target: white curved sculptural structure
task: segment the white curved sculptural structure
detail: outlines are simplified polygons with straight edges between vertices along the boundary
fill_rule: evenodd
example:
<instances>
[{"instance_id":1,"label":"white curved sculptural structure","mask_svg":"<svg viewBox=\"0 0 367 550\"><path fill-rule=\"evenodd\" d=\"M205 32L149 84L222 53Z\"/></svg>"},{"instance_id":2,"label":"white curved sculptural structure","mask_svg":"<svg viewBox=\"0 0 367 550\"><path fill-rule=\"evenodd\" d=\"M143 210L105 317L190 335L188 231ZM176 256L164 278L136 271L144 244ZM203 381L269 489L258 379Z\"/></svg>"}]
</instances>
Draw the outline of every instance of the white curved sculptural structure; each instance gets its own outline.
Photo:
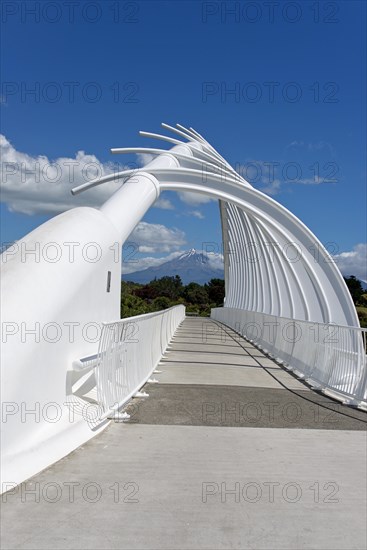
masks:
<instances>
[{"instance_id":1,"label":"white curved sculptural structure","mask_svg":"<svg viewBox=\"0 0 367 550\"><path fill-rule=\"evenodd\" d=\"M117 251L162 191L167 189L202 193L219 199L223 233L226 292L225 307L212 310L212 317L231 326L311 384L345 401L364 407L366 378L365 350L356 311L342 276L324 248L306 226L285 208L249 184L194 130L179 126L162 125L175 134L175 138L142 132L146 136L166 141L173 146L170 150L143 148L112 149L113 153L150 153L156 157L140 170L128 170L92 181L73 190L78 193L118 177L122 185L100 209L76 208L53 218L16 243L2 255L2 318L3 478L6 483L18 483L70 452L105 427L112 409L119 409L149 378L175 329L185 315L182 308L154 316L141 316L134 321L130 335L126 322L119 322L121 267ZM140 346L128 340L136 328L140 333ZM141 361L140 354L144 343L153 351ZM330 342L330 327L338 327L338 339ZM49 253L56 242L57 262ZM112 322L107 325L100 332L101 322ZM140 371L137 363L145 365Z\"/></svg>"}]
</instances>

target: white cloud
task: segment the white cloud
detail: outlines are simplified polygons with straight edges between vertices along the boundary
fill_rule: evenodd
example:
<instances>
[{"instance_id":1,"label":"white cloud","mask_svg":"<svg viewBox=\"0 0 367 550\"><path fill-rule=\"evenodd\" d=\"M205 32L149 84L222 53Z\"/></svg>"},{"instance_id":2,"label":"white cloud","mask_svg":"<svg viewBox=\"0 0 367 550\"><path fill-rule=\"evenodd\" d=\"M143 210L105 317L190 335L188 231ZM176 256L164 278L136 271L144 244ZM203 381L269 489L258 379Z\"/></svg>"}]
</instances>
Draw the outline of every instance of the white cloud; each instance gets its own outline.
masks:
<instances>
[{"instance_id":1,"label":"white cloud","mask_svg":"<svg viewBox=\"0 0 367 550\"><path fill-rule=\"evenodd\" d=\"M160 266L162 264L176 258L181 255L184 251L175 251L166 256L157 258L149 256L143 258L139 258L137 254L132 254L131 257L129 256L128 260L123 262L122 267L122 274L128 274L137 271L143 270L152 267Z\"/></svg>"},{"instance_id":2,"label":"white cloud","mask_svg":"<svg viewBox=\"0 0 367 550\"><path fill-rule=\"evenodd\" d=\"M102 163L93 155L81 151L77 152L75 158L61 157L51 161L44 155L33 156L17 151L6 138L5 136L0 134L1 172L1 201L6 203L11 211L24 213L30 215L42 213L56 214L78 206L86 206L99 207L121 186L122 180L118 180L95 187L77 196L71 196L71 189L94 178L131 168L131 166L123 165L113 162ZM161 197L155 202L154 207L167 210L175 208L168 199Z\"/></svg>"},{"instance_id":3,"label":"white cloud","mask_svg":"<svg viewBox=\"0 0 367 550\"><path fill-rule=\"evenodd\" d=\"M224 267L224 258L222 254L216 253L208 253L207 255L209 262L210 267L214 269L223 269Z\"/></svg>"},{"instance_id":4,"label":"white cloud","mask_svg":"<svg viewBox=\"0 0 367 550\"><path fill-rule=\"evenodd\" d=\"M184 232L177 228L169 228L160 224L152 224L145 222L140 222L129 237L128 241L135 243L138 247L140 253L157 253L164 252L169 253L178 250L186 244L186 237Z\"/></svg>"},{"instance_id":5,"label":"white cloud","mask_svg":"<svg viewBox=\"0 0 367 550\"><path fill-rule=\"evenodd\" d=\"M199 219L203 219L206 217L198 210L191 210L186 213L187 216L191 216L195 217Z\"/></svg>"},{"instance_id":6,"label":"white cloud","mask_svg":"<svg viewBox=\"0 0 367 550\"><path fill-rule=\"evenodd\" d=\"M182 192L178 192L179 197L181 201L192 206L196 206L210 202L214 200L216 200L209 196L193 192L188 192L184 191Z\"/></svg>"},{"instance_id":7,"label":"white cloud","mask_svg":"<svg viewBox=\"0 0 367 550\"><path fill-rule=\"evenodd\" d=\"M144 166L153 160L157 156L150 153L137 153L138 164L143 167Z\"/></svg>"},{"instance_id":8,"label":"white cloud","mask_svg":"<svg viewBox=\"0 0 367 550\"><path fill-rule=\"evenodd\" d=\"M321 151L326 150L331 156L335 156L335 150L333 146L329 142L322 140L315 142L309 142L307 143L303 141L299 141L295 140L286 146L286 150L291 149L302 148L310 152Z\"/></svg>"},{"instance_id":9,"label":"white cloud","mask_svg":"<svg viewBox=\"0 0 367 550\"><path fill-rule=\"evenodd\" d=\"M300 141L294 140L294 141L290 143L290 144L286 146L287 148L294 147L298 147L296 146L300 147L305 145L306 144L302 141Z\"/></svg>"},{"instance_id":10,"label":"white cloud","mask_svg":"<svg viewBox=\"0 0 367 550\"><path fill-rule=\"evenodd\" d=\"M337 183L338 168L337 163L322 164L320 169L330 173L330 177L323 177L315 174L311 177L303 177L312 171L305 161L302 163L293 161L289 162L267 161L261 160L250 160L243 164L236 164L236 172L240 174L243 178L256 188L269 195L275 195L281 192L286 184L291 184L318 185L328 183ZM325 147L324 142L313 144L314 149ZM302 146L304 142L294 142L290 145Z\"/></svg>"},{"instance_id":11,"label":"white cloud","mask_svg":"<svg viewBox=\"0 0 367 550\"><path fill-rule=\"evenodd\" d=\"M333 178L333 179L324 178L319 176L316 176L312 178L301 178L296 180L295 183L307 185L317 185L325 183L337 183L338 180Z\"/></svg>"},{"instance_id":12,"label":"white cloud","mask_svg":"<svg viewBox=\"0 0 367 550\"><path fill-rule=\"evenodd\" d=\"M244 164L237 164L235 168L237 173L247 181L251 185L252 185L264 193L271 195L277 195L281 190L281 181L276 176L280 162L265 161L261 160L250 160Z\"/></svg>"},{"instance_id":13,"label":"white cloud","mask_svg":"<svg viewBox=\"0 0 367 550\"><path fill-rule=\"evenodd\" d=\"M122 180L113 181L93 188L75 197L71 195L71 189L94 178L124 170L130 167L110 162L104 163L100 162L95 155L88 154L83 151L78 151L74 158L62 157L52 160L43 155L33 156L17 151L4 135L0 135L1 173L1 200L6 203L11 211L24 213L30 215L42 213L56 214L77 206L86 206L99 207L121 186Z\"/></svg>"},{"instance_id":14,"label":"white cloud","mask_svg":"<svg viewBox=\"0 0 367 550\"><path fill-rule=\"evenodd\" d=\"M157 208L168 210L172 210L174 209L174 205L172 204L170 200L162 197L159 197L156 201L153 206Z\"/></svg>"},{"instance_id":15,"label":"white cloud","mask_svg":"<svg viewBox=\"0 0 367 550\"><path fill-rule=\"evenodd\" d=\"M351 251L343 252L339 254L334 255L333 257L338 267L343 275L346 276L354 275L358 279L367 282L367 243L362 243L355 245Z\"/></svg>"},{"instance_id":16,"label":"white cloud","mask_svg":"<svg viewBox=\"0 0 367 550\"><path fill-rule=\"evenodd\" d=\"M265 187L260 188L260 192L261 191L264 193L272 196L277 194L280 192L281 188L281 184L280 180L276 179L275 179Z\"/></svg>"}]
</instances>

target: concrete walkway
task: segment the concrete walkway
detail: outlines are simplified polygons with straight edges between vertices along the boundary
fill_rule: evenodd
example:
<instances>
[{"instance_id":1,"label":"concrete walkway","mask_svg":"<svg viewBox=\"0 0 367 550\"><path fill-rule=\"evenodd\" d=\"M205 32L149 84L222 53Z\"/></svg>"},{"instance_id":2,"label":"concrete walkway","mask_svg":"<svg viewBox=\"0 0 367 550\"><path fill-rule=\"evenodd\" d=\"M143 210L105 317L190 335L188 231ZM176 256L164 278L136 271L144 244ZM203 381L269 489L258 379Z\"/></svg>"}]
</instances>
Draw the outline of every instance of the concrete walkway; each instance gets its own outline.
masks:
<instances>
[{"instance_id":1,"label":"concrete walkway","mask_svg":"<svg viewBox=\"0 0 367 550\"><path fill-rule=\"evenodd\" d=\"M148 384L145 389L151 396L146 399L134 399L128 407L131 417L129 423L112 423L101 435L21 486L16 495L3 495L2 526L2 549L178 549L278 549L346 550L366 548L366 414L343 406L309 389L227 328L207 319L187 318L176 334L159 367L158 384Z\"/></svg>"}]
</instances>

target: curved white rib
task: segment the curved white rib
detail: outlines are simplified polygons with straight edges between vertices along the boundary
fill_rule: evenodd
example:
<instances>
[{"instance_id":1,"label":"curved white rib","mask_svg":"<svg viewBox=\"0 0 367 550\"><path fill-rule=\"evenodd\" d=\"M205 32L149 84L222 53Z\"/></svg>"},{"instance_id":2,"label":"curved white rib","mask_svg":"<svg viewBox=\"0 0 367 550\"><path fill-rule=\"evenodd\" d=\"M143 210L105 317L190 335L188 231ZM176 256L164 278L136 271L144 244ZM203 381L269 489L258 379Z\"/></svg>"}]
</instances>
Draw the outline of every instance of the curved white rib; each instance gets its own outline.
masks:
<instances>
[{"instance_id":1,"label":"curved white rib","mask_svg":"<svg viewBox=\"0 0 367 550\"><path fill-rule=\"evenodd\" d=\"M208 154L202 151L198 152L196 157L181 154L175 151L174 156L182 163L187 164L191 164L195 166L200 166L203 174L207 167L212 168L214 172L220 171L225 172L232 176L234 175L240 180L246 183L237 172L229 171L227 170L227 166L223 163L217 163L209 162L205 157L209 157L210 161L215 160ZM167 151L162 149L142 147L133 147L129 148L111 148L111 154L132 154L148 153L157 156L163 154L172 153L172 150ZM183 167L187 167L184 164Z\"/></svg>"},{"instance_id":2,"label":"curved white rib","mask_svg":"<svg viewBox=\"0 0 367 550\"><path fill-rule=\"evenodd\" d=\"M158 180L160 189L199 192L220 200L224 248L228 250L237 246L235 257L225 253L226 291L226 306L243 308L274 315L287 315L294 318L328 323L333 322L346 325L359 326L358 318L352 301L341 274L319 241L301 221L273 199L255 189L235 171L221 155L195 130L178 124L174 127L163 123L162 126L185 140L149 132L139 132L143 136L158 139L172 144L173 148L166 152L156 148L126 148L112 149L113 153L149 152L159 158L141 169L125 170L117 174L111 174L73 189L73 194L118 178L123 182L142 171L152 174ZM244 252L250 244L262 255L260 260L251 263ZM291 243L296 243L301 255L295 263L286 256ZM177 165L166 163L162 168L158 159L162 156L173 156ZM320 256L315 260L312 251L317 247Z\"/></svg>"},{"instance_id":3,"label":"curved white rib","mask_svg":"<svg viewBox=\"0 0 367 550\"><path fill-rule=\"evenodd\" d=\"M163 180L169 179L171 175L184 174L192 178L196 181L201 181L202 184L205 176L205 182L209 175L218 181L226 181L234 184L238 183L230 174L223 180L223 176L209 171L205 171L187 168L180 168L172 174L172 170L168 168L154 168L152 167L148 170L153 174L161 174ZM70 191L74 196L86 190L111 181L121 179L126 179L134 174L138 174L146 171L147 167L124 170L118 173L114 173L92 180L74 188ZM165 152L163 154L172 156L169 152ZM166 176L163 172L167 172Z\"/></svg>"}]
</instances>

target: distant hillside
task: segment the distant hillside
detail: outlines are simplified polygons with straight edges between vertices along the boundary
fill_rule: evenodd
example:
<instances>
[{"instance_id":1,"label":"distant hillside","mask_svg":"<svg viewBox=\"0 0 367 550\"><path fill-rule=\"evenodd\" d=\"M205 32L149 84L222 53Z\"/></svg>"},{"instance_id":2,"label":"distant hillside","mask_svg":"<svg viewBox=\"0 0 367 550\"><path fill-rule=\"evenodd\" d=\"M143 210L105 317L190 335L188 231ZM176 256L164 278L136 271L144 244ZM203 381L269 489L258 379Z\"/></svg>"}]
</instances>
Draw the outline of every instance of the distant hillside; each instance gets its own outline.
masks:
<instances>
[{"instance_id":1,"label":"distant hillside","mask_svg":"<svg viewBox=\"0 0 367 550\"><path fill-rule=\"evenodd\" d=\"M168 261L160 265L131 273L122 275L123 280L144 284L148 283L155 278L159 279L164 276L172 276L179 275L184 285L194 282L201 284L208 282L211 278L224 278L224 274L223 269L213 268L210 263L210 258L205 254L201 253L197 253L194 248L172 260Z\"/></svg>"}]
</instances>

